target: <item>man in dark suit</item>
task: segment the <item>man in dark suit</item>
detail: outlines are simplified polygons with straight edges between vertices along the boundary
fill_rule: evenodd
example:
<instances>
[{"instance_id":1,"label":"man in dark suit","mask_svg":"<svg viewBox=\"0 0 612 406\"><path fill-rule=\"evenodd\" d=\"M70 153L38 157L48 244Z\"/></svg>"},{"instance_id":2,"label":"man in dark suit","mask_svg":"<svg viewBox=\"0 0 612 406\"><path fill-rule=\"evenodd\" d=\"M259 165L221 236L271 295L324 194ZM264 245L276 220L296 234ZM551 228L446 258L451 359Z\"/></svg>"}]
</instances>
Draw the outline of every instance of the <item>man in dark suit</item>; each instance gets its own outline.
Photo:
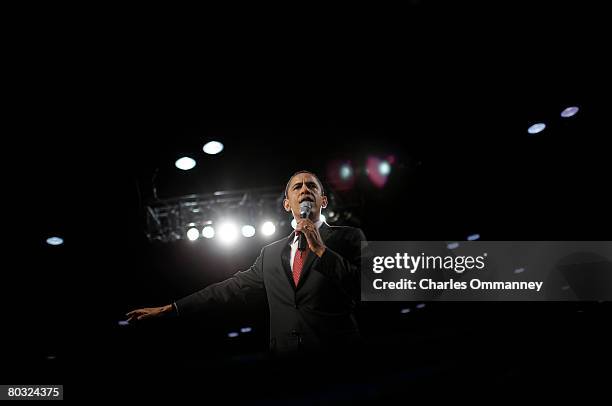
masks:
<instances>
[{"instance_id":1,"label":"man in dark suit","mask_svg":"<svg viewBox=\"0 0 612 406\"><path fill-rule=\"evenodd\" d=\"M129 320L140 320L170 313L188 315L221 304L237 301L246 302L251 293L265 290L268 299L270 318L270 347L273 352L284 353L344 347L359 341L359 333L353 313L360 291L361 242L366 238L360 229L349 227L332 227L320 220L320 212L328 203L321 183L315 174L307 171L301 171L294 174L287 183L283 205L285 210L292 213L297 224L290 236L265 246L253 265L247 270L238 272L226 280L209 286L170 305L153 308L138 309L128 313ZM300 218L300 204L308 200L313 207L308 218ZM307 247L298 248L300 232L305 236Z\"/></svg>"}]
</instances>

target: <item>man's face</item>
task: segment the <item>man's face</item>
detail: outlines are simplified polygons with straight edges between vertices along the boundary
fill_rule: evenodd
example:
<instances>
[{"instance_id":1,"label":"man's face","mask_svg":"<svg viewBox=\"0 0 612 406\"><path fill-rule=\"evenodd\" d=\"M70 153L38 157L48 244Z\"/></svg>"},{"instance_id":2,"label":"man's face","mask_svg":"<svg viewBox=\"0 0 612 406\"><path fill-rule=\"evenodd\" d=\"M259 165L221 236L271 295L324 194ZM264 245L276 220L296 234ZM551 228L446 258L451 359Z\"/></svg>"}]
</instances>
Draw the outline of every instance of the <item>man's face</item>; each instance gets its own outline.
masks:
<instances>
[{"instance_id":1,"label":"man's face","mask_svg":"<svg viewBox=\"0 0 612 406\"><path fill-rule=\"evenodd\" d=\"M311 173L299 173L290 180L287 196L283 203L284 207L286 211L291 211L295 219L300 219L300 203L306 200L312 202L312 207L310 219L316 222L319 218L321 208L327 207L327 197L321 195L321 188L316 178Z\"/></svg>"}]
</instances>

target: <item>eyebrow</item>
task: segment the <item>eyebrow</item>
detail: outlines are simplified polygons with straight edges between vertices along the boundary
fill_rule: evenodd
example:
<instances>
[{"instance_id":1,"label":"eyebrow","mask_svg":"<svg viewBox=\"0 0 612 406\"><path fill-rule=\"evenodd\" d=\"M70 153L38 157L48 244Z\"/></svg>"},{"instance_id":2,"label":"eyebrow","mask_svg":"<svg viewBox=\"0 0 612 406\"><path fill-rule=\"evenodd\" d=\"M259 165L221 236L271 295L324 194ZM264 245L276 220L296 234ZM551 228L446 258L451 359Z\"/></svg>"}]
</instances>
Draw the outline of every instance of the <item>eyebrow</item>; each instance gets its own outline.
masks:
<instances>
[{"instance_id":1,"label":"eyebrow","mask_svg":"<svg viewBox=\"0 0 612 406\"><path fill-rule=\"evenodd\" d=\"M311 186L313 185L318 188L317 182L313 181L308 181L305 183L309 186ZM299 185L303 185L301 184L305 182L297 181L299 182L294 183L291 187L292 189Z\"/></svg>"}]
</instances>

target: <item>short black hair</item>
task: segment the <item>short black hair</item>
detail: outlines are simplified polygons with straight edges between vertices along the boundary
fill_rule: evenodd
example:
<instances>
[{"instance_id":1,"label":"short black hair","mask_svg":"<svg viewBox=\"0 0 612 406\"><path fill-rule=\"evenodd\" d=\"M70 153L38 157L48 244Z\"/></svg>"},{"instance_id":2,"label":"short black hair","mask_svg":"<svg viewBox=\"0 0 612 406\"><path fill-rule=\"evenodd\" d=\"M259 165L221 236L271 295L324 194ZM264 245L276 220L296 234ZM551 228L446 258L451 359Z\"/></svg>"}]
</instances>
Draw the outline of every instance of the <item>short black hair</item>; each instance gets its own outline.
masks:
<instances>
[{"instance_id":1,"label":"short black hair","mask_svg":"<svg viewBox=\"0 0 612 406\"><path fill-rule=\"evenodd\" d=\"M296 172L289 178L289 179L286 185L285 192L285 198L287 198L289 186L292 179L297 175L302 173L306 173L310 174L315 177L320 187L321 193L321 195L324 195L324 187L322 183L315 173L312 172L307 170L301 170Z\"/></svg>"}]
</instances>

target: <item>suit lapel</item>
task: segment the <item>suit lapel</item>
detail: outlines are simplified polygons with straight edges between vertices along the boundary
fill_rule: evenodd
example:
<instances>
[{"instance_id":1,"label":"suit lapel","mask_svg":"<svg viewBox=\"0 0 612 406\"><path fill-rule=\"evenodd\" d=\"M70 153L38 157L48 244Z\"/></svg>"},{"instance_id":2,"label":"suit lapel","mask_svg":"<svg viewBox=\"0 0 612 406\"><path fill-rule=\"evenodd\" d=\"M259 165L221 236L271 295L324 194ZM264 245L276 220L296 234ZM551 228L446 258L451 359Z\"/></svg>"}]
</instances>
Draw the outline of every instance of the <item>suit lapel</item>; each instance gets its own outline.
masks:
<instances>
[{"instance_id":1,"label":"suit lapel","mask_svg":"<svg viewBox=\"0 0 612 406\"><path fill-rule=\"evenodd\" d=\"M332 233L332 228L325 223L322 223L321 228L320 226L319 232L321 236L324 243L326 242L329 237Z\"/></svg>"},{"instance_id":2,"label":"suit lapel","mask_svg":"<svg viewBox=\"0 0 612 406\"><path fill-rule=\"evenodd\" d=\"M290 264L291 246L290 245L294 238L294 231L287 240L287 244L284 247L281 253L281 260L284 271L288 279L290 285L295 289L295 284L293 279L292 272Z\"/></svg>"}]
</instances>

